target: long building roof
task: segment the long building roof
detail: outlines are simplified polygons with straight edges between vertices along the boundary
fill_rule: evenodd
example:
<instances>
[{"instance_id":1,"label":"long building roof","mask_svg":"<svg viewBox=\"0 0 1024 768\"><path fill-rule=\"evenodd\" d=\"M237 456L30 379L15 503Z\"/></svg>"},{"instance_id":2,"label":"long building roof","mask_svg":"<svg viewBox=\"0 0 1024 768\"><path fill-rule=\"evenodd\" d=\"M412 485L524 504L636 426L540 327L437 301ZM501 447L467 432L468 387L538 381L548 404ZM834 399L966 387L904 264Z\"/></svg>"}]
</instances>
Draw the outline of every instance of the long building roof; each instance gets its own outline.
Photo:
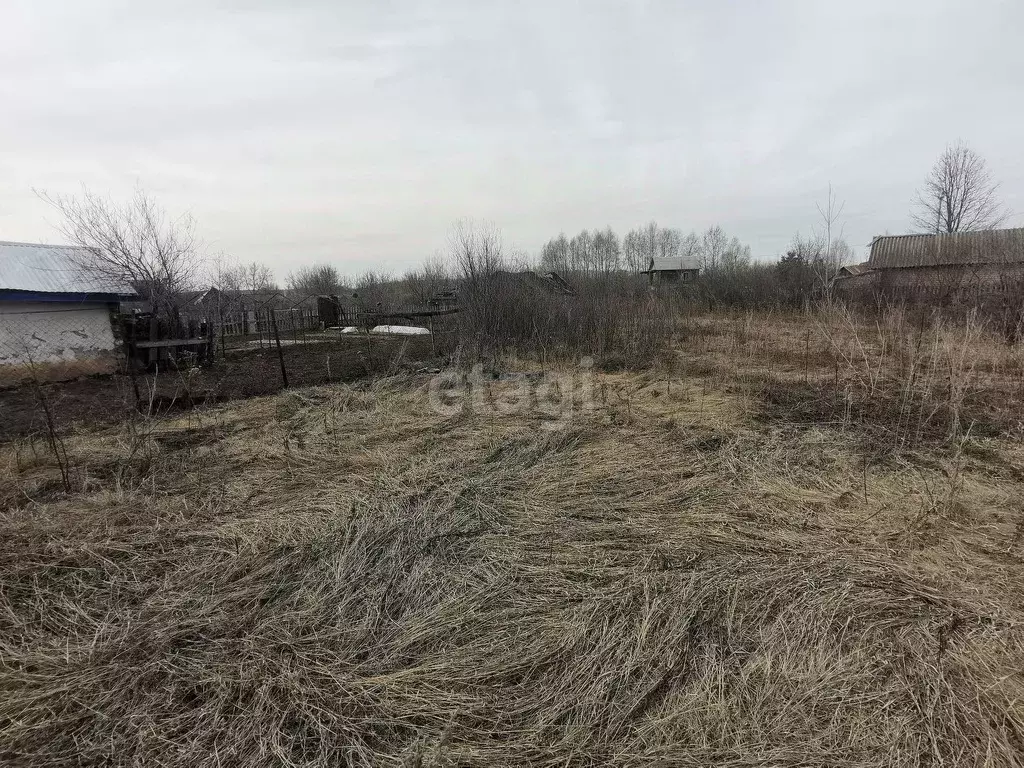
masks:
<instances>
[{"instance_id":1,"label":"long building roof","mask_svg":"<svg viewBox=\"0 0 1024 768\"><path fill-rule=\"evenodd\" d=\"M869 261L866 265L871 269L1012 263L1024 263L1024 228L988 230L947 234L887 236L877 237L872 241Z\"/></svg>"},{"instance_id":2,"label":"long building roof","mask_svg":"<svg viewBox=\"0 0 1024 768\"><path fill-rule=\"evenodd\" d=\"M127 282L93 274L81 267L83 256L88 256L88 249L75 246L53 245L0 241L0 290L46 293L134 295L135 291Z\"/></svg>"}]
</instances>

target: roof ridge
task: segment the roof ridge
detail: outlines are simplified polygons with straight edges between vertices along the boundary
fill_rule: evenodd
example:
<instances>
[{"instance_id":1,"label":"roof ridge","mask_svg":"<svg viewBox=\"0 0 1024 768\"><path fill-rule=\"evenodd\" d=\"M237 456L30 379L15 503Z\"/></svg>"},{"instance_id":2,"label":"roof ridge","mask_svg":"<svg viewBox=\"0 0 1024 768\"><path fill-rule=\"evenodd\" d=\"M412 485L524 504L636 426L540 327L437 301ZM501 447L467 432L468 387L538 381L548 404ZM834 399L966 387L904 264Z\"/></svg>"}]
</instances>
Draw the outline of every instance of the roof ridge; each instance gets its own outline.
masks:
<instances>
[{"instance_id":1,"label":"roof ridge","mask_svg":"<svg viewBox=\"0 0 1024 768\"><path fill-rule=\"evenodd\" d=\"M38 248L55 248L77 250L88 250L91 248L87 246L64 244L54 244L26 242L0 240L0 246L12 246Z\"/></svg>"},{"instance_id":2,"label":"roof ridge","mask_svg":"<svg viewBox=\"0 0 1024 768\"><path fill-rule=\"evenodd\" d=\"M1014 227L1010 228L987 229L934 233L930 232L918 233L909 233L894 235L877 235L872 238L872 242L882 239L892 239L916 237L937 237L957 235L969 235L985 233L1006 232L1024 232L1024 227Z\"/></svg>"}]
</instances>

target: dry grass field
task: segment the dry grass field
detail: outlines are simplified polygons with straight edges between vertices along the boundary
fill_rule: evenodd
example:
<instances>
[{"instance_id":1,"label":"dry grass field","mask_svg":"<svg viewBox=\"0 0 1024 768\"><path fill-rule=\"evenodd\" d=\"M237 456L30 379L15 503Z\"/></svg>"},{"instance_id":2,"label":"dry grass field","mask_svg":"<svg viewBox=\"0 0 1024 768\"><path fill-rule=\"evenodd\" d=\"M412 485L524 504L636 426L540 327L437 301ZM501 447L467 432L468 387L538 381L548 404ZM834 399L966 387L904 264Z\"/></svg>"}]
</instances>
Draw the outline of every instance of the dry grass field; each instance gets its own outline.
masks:
<instances>
[{"instance_id":1,"label":"dry grass field","mask_svg":"<svg viewBox=\"0 0 1024 768\"><path fill-rule=\"evenodd\" d=\"M538 408L441 415L429 406L430 377L410 374L301 390L66 435L68 489L45 441L21 439L0 449L0 763L25 766L103 765L260 766L321 765L1011 766L1024 762L1024 452L1021 436L1024 355L972 321L919 322L895 312L869 322L833 312L810 315L739 314L678 319L673 351L648 371L595 372L591 398L555 427ZM521 382L496 380L492 396Z\"/></svg>"}]
</instances>

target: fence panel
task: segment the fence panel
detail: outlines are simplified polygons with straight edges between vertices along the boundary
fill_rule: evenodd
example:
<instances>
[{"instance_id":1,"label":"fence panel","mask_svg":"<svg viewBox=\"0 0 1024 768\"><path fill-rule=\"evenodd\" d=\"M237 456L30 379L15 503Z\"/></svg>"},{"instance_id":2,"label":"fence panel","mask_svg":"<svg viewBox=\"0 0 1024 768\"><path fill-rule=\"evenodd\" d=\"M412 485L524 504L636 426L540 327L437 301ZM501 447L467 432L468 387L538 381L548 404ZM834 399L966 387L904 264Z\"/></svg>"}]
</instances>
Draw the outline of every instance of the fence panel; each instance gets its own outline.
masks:
<instances>
[{"instance_id":1,"label":"fence panel","mask_svg":"<svg viewBox=\"0 0 1024 768\"><path fill-rule=\"evenodd\" d=\"M244 316L206 318L198 314L163 320L146 315L117 315L108 305L64 307L17 307L0 304L0 440L43 430L40 402L46 402L60 431L67 431L79 424L111 423L147 413L162 413L199 404L278 392L286 385L297 387L352 381L373 374L393 371L405 363L420 368L437 356L434 336L405 337L343 332L339 327L324 328L316 311L305 309L255 311ZM276 321L280 348L272 331Z\"/></svg>"}]
</instances>

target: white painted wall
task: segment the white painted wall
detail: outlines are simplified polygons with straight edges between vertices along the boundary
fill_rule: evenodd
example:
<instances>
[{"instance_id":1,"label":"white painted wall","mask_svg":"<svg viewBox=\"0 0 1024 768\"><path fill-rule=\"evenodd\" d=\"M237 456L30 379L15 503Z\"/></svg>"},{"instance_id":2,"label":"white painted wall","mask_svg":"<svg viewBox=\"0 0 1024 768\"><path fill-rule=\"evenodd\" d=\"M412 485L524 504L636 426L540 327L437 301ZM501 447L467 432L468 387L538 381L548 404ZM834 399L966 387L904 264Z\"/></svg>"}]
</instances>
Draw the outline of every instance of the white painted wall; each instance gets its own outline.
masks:
<instances>
[{"instance_id":1,"label":"white painted wall","mask_svg":"<svg viewBox=\"0 0 1024 768\"><path fill-rule=\"evenodd\" d=\"M28 364L33 363L47 379L70 378L80 375L112 372L117 366L116 346L107 306L102 304L68 304L41 302L0 302L0 381L25 378Z\"/></svg>"}]
</instances>

